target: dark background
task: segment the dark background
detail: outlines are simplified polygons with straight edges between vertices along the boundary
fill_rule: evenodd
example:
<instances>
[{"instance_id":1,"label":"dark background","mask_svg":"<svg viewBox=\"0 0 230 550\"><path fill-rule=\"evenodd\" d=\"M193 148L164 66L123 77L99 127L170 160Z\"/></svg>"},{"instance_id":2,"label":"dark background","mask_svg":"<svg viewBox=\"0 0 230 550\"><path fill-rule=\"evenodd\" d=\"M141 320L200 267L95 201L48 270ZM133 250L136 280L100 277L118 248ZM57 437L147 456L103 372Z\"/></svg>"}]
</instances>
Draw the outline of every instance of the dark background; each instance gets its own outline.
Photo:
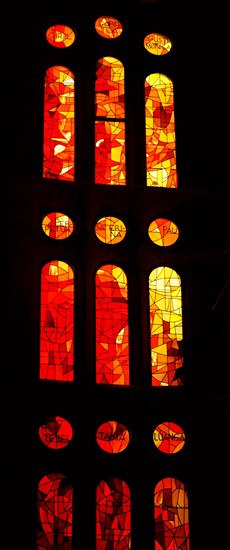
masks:
<instances>
[{"instance_id":1,"label":"dark background","mask_svg":"<svg viewBox=\"0 0 230 550\"><path fill-rule=\"evenodd\" d=\"M140 501L134 512L148 532L151 520L145 517L141 500L142 486L150 479L157 460L143 435L143 425L156 420L161 407L170 414L173 406L175 416L182 419L192 435L186 456L175 468L175 473L182 471L190 486L192 535L191 550L229 548L229 474L230 350L229 291L230 268L229 117L229 53L226 4L220 3L159 1L155 2L125 2L103 2L58 8L55 3L47 5L43 3L17 6L8 18L6 41L10 46L5 82L7 107L6 159L7 163L7 248L6 292L3 297L7 307L6 353L7 393L3 388L4 414L11 429L7 429L7 478L10 482L8 509L12 510L10 522L10 540L12 548L27 547L34 550L33 530L35 499L33 482L47 466L47 457L36 438L34 427L40 420L41 403L47 415L58 402L74 421L76 401L83 412L82 433L92 417L96 425L106 408L112 415L118 405L111 391L105 393L103 388L93 389L93 350L87 350L87 337L94 328L89 306L86 310L82 332L88 327L78 351L89 369L86 377L70 392L57 387L55 397L51 398L49 385L41 391L37 386L39 267L47 256L64 253L61 243L47 244L37 224L42 212L51 205L70 207L69 191L51 180L49 189L41 184L42 105L41 80L46 60L48 65L52 58L44 39L44 32L50 25L60 21L72 27L74 8L79 26L87 18L85 33L79 34L80 46L85 52L85 64L77 63L85 83L79 110L90 100L87 77L92 44L87 39L94 19L103 13L115 16L122 21L133 19L133 28L126 52L130 69L139 78L151 69L152 59L141 58L136 37L141 27L146 35L146 16L149 22L149 32L160 32L174 39L173 63L168 68L175 82L175 104L178 170L180 186L176 197L157 190L155 212L149 200L151 190L140 191L139 180L144 161L134 159L130 170L134 183L132 195L129 190L91 190L89 199L87 185L92 183L93 163L88 162L89 150L81 149L78 190L72 191L71 198L76 206L76 215L82 223L80 234L85 244L79 244L78 235L69 243L68 254L73 261L77 250L81 257L79 274L85 293L89 293L91 271L101 258L108 260L107 253L96 247L90 232L91 224L101 204L117 211L127 213L134 238L129 240L125 251L128 270L132 265L143 274L150 268L151 247L144 238L145 223L160 210L178 221L184 232L180 244L173 253L172 264L177 266L189 282L184 301L192 318L185 317L188 355L191 361L184 397L178 391L176 406L169 395L157 397L153 405L145 369L142 379L138 374L138 361L141 357L142 346L135 343L133 387L126 395L119 393L120 414L135 431L134 450L128 454L122 466L115 462L114 471L129 471L130 482ZM105 459L96 453L94 464L84 462L85 455L77 448L79 462L76 476L88 472L88 489L109 468ZM86 120L91 113L84 110L84 116L79 116L79 124L86 137L91 130ZM142 114L132 105L128 107L131 128ZM142 294L133 312L135 318L142 319ZM147 543L136 533L136 543L139 550L147 549ZM140 135L135 146L130 142L130 150L144 150ZM76 459L69 453L68 471L72 473ZM96 60L101 53L99 44L91 54ZM138 282L135 276L131 296L135 298ZM84 309L84 295L78 297L82 313ZM82 517L82 539L88 522ZM167 472L167 466L157 461L157 467ZM138 104L138 89L132 101ZM148 477L139 473L147 467ZM140 327L133 326L134 337ZM87 450L92 450L82 435ZM52 469L53 454L48 460ZM142 452L137 449L140 441ZM83 212L78 204L84 204ZM74 53L71 62L75 64Z\"/></svg>"}]
</instances>

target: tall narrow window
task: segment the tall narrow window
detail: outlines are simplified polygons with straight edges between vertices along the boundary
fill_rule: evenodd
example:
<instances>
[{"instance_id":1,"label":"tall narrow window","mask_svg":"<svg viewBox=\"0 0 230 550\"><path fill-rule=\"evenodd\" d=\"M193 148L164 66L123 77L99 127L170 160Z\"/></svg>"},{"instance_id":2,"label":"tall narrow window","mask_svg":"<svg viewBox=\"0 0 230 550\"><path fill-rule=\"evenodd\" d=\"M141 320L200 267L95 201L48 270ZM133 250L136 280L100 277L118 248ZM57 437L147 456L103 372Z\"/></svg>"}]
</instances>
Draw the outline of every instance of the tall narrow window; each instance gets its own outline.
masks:
<instances>
[{"instance_id":1,"label":"tall narrow window","mask_svg":"<svg viewBox=\"0 0 230 550\"><path fill-rule=\"evenodd\" d=\"M96 490L96 550L108 549L113 550L125 550L131 548L131 499L129 487L123 480L116 478L112 478L101 481Z\"/></svg>"},{"instance_id":2,"label":"tall narrow window","mask_svg":"<svg viewBox=\"0 0 230 550\"><path fill-rule=\"evenodd\" d=\"M174 478L169 477L159 481L154 490L154 509L155 531L155 550L163 550L167 549L178 550L190 550L189 516L188 501L187 492L182 482Z\"/></svg>"},{"instance_id":3,"label":"tall narrow window","mask_svg":"<svg viewBox=\"0 0 230 550\"><path fill-rule=\"evenodd\" d=\"M129 374L129 336L128 313L128 286L126 274L118 265L108 265L104 265L97 271L95 283L96 289L96 383L101 384L110 384L127 385L130 383Z\"/></svg>"},{"instance_id":4,"label":"tall narrow window","mask_svg":"<svg viewBox=\"0 0 230 550\"><path fill-rule=\"evenodd\" d=\"M73 381L73 374L74 322L74 277L73 270L66 262L54 260L44 265L41 274L41 303L40 326L40 378L45 379L61 381Z\"/></svg>"},{"instance_id":5,"label":"tall narrow window","mask_svg":"<svg viewBox=\"0 0 230 550\"><path fill-rule=\"evenodd\" d=\"M75 173L75 163L74 158L75 150L74 141L75 137L74 134L75 115L74 111L75 91L74 75L68 68L61 66L53 66L47 70L45 79L44 96L44 123L43 164L43 177L48 178L73 181Z\"/></svg>"},{"instance_id":6,"label":"tall narrow window","mask_svg":"<svg viewBox=\"0 0 230 550\"><path fill-rule=\"evenodd\" d=\"M150 324L151 371L152 369L152 386L162 386L183 385L183 366L182 343L183 332L182 323L182 306L181 283L179 275L172 268L160 266L150 272L149 281Z\"/></svg>"},{"instance_id":7,"label":"tall narrow window","mask_svg":"<svg viewBox=\"0 0 230 550\"><path fill-rule=\"evenodd\" d=\"M72 515L73 493L72 486L67 480L64 475L53 473L42 478L38 486L38 517L37 540L36 550L72 550Z\"/></svg>"},{"instance_id":8,"label":"tall narrow window","mask_svg":"<svg viewBox=\"0 0 230 550\"><path fill-rule=\"evenodd\" d=\"M174 119L174 97L173 82L163 74L157 73L148 75L145 81L145 118L146 140L146 172L147 186L174 188L178 187L178 182L176 166L175 120Z\"/></svg>"},{"instance_id":9,"label":"tall narrow window","mask_svg":"<svg viewBox=\"0 0 230 550\"><path fill-rule=\"evenodd\" d=\"M124 78L124 69L123 65L119 60L112 57L104 57L98 60L96 70L95 99L95 113L96 117L95 124L95 184L120 185L126 185L126 161L125 138L125 106L124 95L125 91Z\"/></svg>"}]
</instances>

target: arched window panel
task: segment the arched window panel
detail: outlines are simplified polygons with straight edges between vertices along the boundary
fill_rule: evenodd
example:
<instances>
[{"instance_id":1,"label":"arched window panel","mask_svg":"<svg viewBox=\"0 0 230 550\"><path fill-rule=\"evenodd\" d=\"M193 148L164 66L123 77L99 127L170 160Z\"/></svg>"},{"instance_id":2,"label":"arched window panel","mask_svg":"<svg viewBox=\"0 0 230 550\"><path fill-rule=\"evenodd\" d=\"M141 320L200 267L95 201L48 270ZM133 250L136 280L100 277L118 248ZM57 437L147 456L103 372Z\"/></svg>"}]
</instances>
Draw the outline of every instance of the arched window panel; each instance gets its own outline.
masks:
<instances>
[{"instance_id":1,"label":"arched window panel","mask_svg":"<svg viewBox=\"0 0 230 550\"><path fill-rule=\"evenodd\" d=\"M178 181L176 163L176 146L175 127L174 104L174 90L172 81L166 76L158 73L148 75L145 81L145 119L146 141L146 172L147 186L171 188L178 188Z\"/></svg>"},{"instance_id":2,"label":"arched window panel","mask_svg":"<svg viewBox=\"0 0 230 550\"><path fill-rule=\"evenodd\" d=\"M159 266L150 273L149 280L149 296L150 318L150 338L151 362L152 386L175 386L183 385L183 358L182 347L183 337L182 314L182 303L181 282L180 277L174 269L163 266Z\"/></svg>"},{"instance_id":3,"label":"arched window panel","mask_svg":"<svg viewBox=\"0 0 230 550\"><path fill-rule=\"evenodd\" d=\"M39 428L39 436L44 445L51 449L58 450L64 447L68 446L73 436L73 430L71 425L66 419L59 416L54 416L46 419L43 423Z\"/></svg>"},{"instance_id":4,"label":"arched window panel","mask_svg":"<svg viewBox=\"0 0 230 550\"><path fill-rule=\"evenodd\" d=\"M75 86L74 75L67 67L61 66L54 66L49 68L46 72L44 90L44 132L43 155L43 177L48 178L73 181L75 172L75 163L74 159L75 149L74 143L75 137Z\"/></svg>"},{"instance_id":5,"label":"arched window panel","mask_svg":"<svg viewBox=\"0 0 230 550\"><path fill-rule=\"evenodd\" d=\"M129 385L130 381L129 366L129 334L128 311L128 284L125 272L117 265L108 264L101 266L96 273L95 282L96 314L96 384Z\"/></svg>"},{"instance_id":6,"label":"arched window panel","mask_svg":"<svg viewBox=\"0 0 230 550\"><path fill-rule=\"evenodd\" d=\"M96 490L96 550L110 549L111 550L125 550L131 548L131 499L130 490L127 484L122 480L118 478L110 478L100 482Z\"/></svg>"},{"instance_id":7,"label":"arched window panel","mask_svg":"<svg viewBox=\"0 0 230 550\"><path fill-rule=\"evenodd\" d=\"M40 316L40 379L72 382L74 377L73 364L74 366L74 273L72 268L65 262L58 260L54 260L45 264L41 272L41 293Z\"/></svg>"},{"instance_id":8,"label":"arched window panel","mask_svg":"<svg viewBox=\"0 0 230 550\"><path fill-rule=\"evenodd\" d=\"M154 490L154 512L155 534L155 550L190 550L190 539L189 516L188 497L186 488L182 482L174 478L168 477L159 481Z\"/></svg>"},{"instance_id":9,"label":"arched window panel","mask_svg":"<svg viewBox=\"0 0 230 550\"><path fill-rule=\"evenodd\" d=\"M72 550L72 518L73 492L72 485L63 474L52 473L42 478L38 485L38 515L37 538L36 550Z\"/></svg>"},{"instance_id":10,"label":"arched window panel","mask_svg":"<svg viewBox=\"0 0 230 550\"><path fill-rule=\"evenodd\" d=\"M67 238L74 232L75 226L73 222L69 216L63 213L59 212L51 212L45 216L42 220L42 228L45 234L50 238L57 240L62 240Z\"/></svg>"},{"instance_id":11,"label":"arched window panel","mask_svg":"<svg viewBox=\"0 0 230 550\"><path fill-rule=\"evenodd\" d=\"M104 38L110 39L114 39L120 36L122 32L123 28L121 23L115 18L111 16L101 16L96 20L95 25L95 29L98 34Z\"/></svg>"},{"instance_id":12,"label":"arched window panel","mask_svg":"<svg viewBox=\"0 0 230 550\"><path fill-rule=\"evenodd\" d=\"M126 154L125 131L125 104L124 97L125 89L123 64L117 59L112 57L104 57L98 60L96 68L95 99L95 184L120 185L126 185Z\"/></svg>"},{"instance_id":13,"label":"arched window panel","mask_svg":"<svg viewBox=\"0 0 230 550\"><path fill-rule=\"evenodd\" d=\"M115 453L113 454L119 453L125 450L129 444L130 440L130 432L122 423L112 420L105 422L98 427L96 434L96 441L100 448L106 452L111 453Z\"/></svg>"},{"instance_id":14,"label":"arched window panel","mask_svg":"<svg viewBox=\"0 0 230 550\"><path fill-rule=\"evenodd\" d=\"M66 48L72 45L75 40L75 32L69 27L62 24L57 24L48 28L48 29L46 33L46 38L49 43L50 44L54 47L59 48Z\"/></svg>"}]
</instances>

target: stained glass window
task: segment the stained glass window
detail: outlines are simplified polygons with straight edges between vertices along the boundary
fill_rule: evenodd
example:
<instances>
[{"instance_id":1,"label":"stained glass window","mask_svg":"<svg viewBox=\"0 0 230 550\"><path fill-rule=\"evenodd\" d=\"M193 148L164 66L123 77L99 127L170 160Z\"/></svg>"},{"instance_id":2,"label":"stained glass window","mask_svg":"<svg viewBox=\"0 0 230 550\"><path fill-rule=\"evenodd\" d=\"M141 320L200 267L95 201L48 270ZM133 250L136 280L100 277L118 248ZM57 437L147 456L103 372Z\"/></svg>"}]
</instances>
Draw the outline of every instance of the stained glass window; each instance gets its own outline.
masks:
<instances>
[{"instance_id":1,"label":"stained glass window","mask_svg":"<svg viewBox=\"0 0 230 550\"><path fill-rule=\"evenodd\" d=\"M147 186L174 188L178 187L178 182L176 164L175 122L174 111L174 91L172 82L167 76L158 73L148 75L145 81L145 118L146 140L146 170Z\"/></svg>"},{"instance_id":2,"label":"stained glass window","mask_svg":"<svg viewBox=\"0 0 230 550\"><path fill-rule=\"evenodd\" d=\"M122 31L122 24L115 18L111 16L101 16L96 20L95 24L95 28L98 34L104 38L110 39L114 39L119 37L121 35Z\"/></svg>"},{"instance_id":3,"label":"stained glass window","mask_svg":"<svg viewBox=\"0 0 230 550\"><path fill-rule=\"evenodd\" d=\"M95 97L95 113L96 117L95 124L95 184L120 185L126 185L126 163L125 130L125 106L124 95L125 91L124 76L124 69L123 65L119 60L112 57L104 57L98 60L96 70Z\"/></svg>"},{"instance_id":4,"label":"stained glass window","mask_svg":"<svg viewBox=\"0 0 230 550\"><path fill-rule=\"evenodd\" d=\"M128 312L128 287L127 278L125 272L117 265L103 265L97 272L95 281L96 293L96 384L111 384L128 385L130 381L129 376L129 335Z\"/></svg>"},{"instance_id":5,"label":"stained glass window","mask_svg":"<svg viewBox=\"0 0 230 550\"><path fill-rule=\"evenodd\" d=\"M131 499L129 487L124 481L118 478L112 478L101 481L96 490L96 550L100 550L108 548L110 550L123 550L130 549L131 545Z\"/></svg>"},{"instance_id":6,"label":"stained glass window","mask_svg":"<svg viewBox=\"0 0 230 550\"><path fill-rule=\"evenodd\" d=\"M75 39L75 32L69 27L61 24L57 24L57 25L52 26L47 30L46 35L47 41L53 46L59 48L66 48L72 45Z\"/></svg>"},{"instance_id":7,"label":"stained glass window","mask_svg":"<svg viewBox=\"0 0 230 550\"><path fill-rule=\"evenodd\" d=\"M182 550L190 550L189 516L188 503L188 496L184 484L180 481L174 478L168 477L159 481L154 490L154 509L155 531L155 550Z\"/></svg>"},{"instance_id":8,"label":"stained glass window","mask_svg":"<svg viewBox=\"0 0 230 550\"><path fill-rule=\"evenodd\" d=\"M185 434L183 430L179 425L174 422L163 422L156 427L153 433L153 439L154 443L159 450L167 454L174 454L180 451L184 447L185 441Z\"/></svg>"},{"instance_id":9,"label":"stained glass window","mask_svg":"<svg viewBox=\"0 0 230 550\"><path fill-rule=\"evenodd\" d=\"M98 239L104 243L113 245L118 243L122 241L125 237L126 233L126 229L125 225L122 220L113 216L106 216L99 219L95 226L95 232Z\"/></svg>"},{"instance_id":10,"label":"stained glass window","mask_svg":"<svg viewBox=\"0 0 230 550\"><path fill-rule=\"evenodd\" d=\"M73 232L74 228L74 224L72 220L65 214L58 212L51 212L44 217L42 221L42 228L45 234L49 237L58 240L62 240L68 238Z\"/></svg>"},{"instance_id":11,"label":"stained glass window","mask_svg":"<svg viewBox=\"0 0 230 550\"><path fill-rule=\"evenodd\" d=\"M36 550L72 550L72 515L73 493L72 486L67 480L65 476L60 474L53 473L43 477L39 483L38 488L38 516L37 541Z\"/></svg>"},{"instance_id":12,"label":"stained glass window","mask_svg":"<svg viewBox=\"0 0 230 550\"><path fill-rule=\"evenodd\" d=\"M75 159L74 161L75 147L74 143L75 137L75 121L74 117L75 103L75 88L74 75L68 68L61 66L53 66L47 70L45 79L44 94L44 138L43 161L43 177L48 178L73 181L75 170Z\"/></svg>"},{"instance_id":13,"label":"stained glass window","mask_svg":"<svg viewBox=\"0 0 230 550\"><path fill-rule=\"evenodd\" d=\"M39 436L41 440L48 448L57 450L67 446L72 439L73 435L73 430L69 422L65 419L59 416L49 417L39 428Z\"/></svg>"},{"instance_id":14,"label":"stained glass window","mask_svg":"<svg viewBox=\"0 0 230 550\"><path fill-rule=\"evenodd\" d=\"M180 276L172 268L160 266L155 269L150 273L149 280L150 325L150 342L151 354L152 386L162 386L183 385L183 364L182 341L183 334L182 319L182 304L181 283Z\"/></svg>"},{"instance_id":15,"label":"stained glass window","mask_svg":"<svg viewBox=\"0 0 230 550\"><path fill-rule=\"evenodd\" d=\"M157 33L151 33L146 36L144 40L144 46L148 52L154 55L166 55L170 51L172 47L172 43L170 39L167 37L161 34Z\"/></svg>"},{"instance_id":16,"label":"stained glass window","mask_svg":"<svg viewBox=\"0 0 230 550\"><path fill-rule=\"evenodd\" d=\"M156 245L161 246L170 246L174 244L177 240L179 236L179 230L176 224L169 220L164 218L160 218L153 220L150 224L148 229L148 233L150 238Z\"/></svg>"},{"instance_id":17,"label":"stained glass window","mask_svg":"<svg viewBox=\"0 0 230 550\"><path fill-rule=\"evenodd\" d=\"M128 430L124 425L119 422L115 421L107 421L100 425L97 430L96 435L96 440L100 448L109 453L117 453L121 452L126 449L129 444L130 438L130 434Z\"/></svg>"},{"instance_id":18,"label":"stained glass window","mask_svg":"<svg viewBox=\"0 0 230 550\"><path fill-rule=\"evenodd\" d=\"M41 297L40 320L40 378L45 379L72 382L74 377L73 368L74 360L73 356L74 346L74 276L73 269L64 261L54 260L44 265L41 274Z\"/></svg>"}]
</instances>

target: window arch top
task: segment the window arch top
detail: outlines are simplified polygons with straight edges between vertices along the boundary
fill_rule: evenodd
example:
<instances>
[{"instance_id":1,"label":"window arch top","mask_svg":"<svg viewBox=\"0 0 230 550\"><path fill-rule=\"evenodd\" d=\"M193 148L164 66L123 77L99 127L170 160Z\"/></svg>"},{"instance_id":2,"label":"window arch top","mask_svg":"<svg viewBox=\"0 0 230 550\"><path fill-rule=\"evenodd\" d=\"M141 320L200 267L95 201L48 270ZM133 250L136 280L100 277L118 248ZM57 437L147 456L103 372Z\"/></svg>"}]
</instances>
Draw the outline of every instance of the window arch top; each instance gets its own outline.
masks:
<instances>
[{"instance_id":1,"label":"window arch top","mask_svg":"<svg viewBox=\"0 0 230 550\"><path fill-rule=\"evenodd\" d=\"M62 24L57 24L48 28L46 32L46 38L49 43L50 44L55 47L60 48L66 48L72 45L75 40L76 35L74 31L69 27Z\"/></svg>"},{"instance_id":2,"label":"window arch top","mask_svg":"<svg viewBox=\"0 0 230 550\"><path fill-rule=\"evenodd\" d=\"M111 56L101 58L97 62L96 69L95 98L96 117L121 119L125 117L124 84L124 67L121 61Z\"/></svg>"},{"instance_id":3,"label":"window arch top","mask_svg":"<svg viewBox=\"0 0 230 550\"><path fill-rule=\"evenodd\" d=\"M98 34L104 38L111 39L118 38L121 34L123 29L122 25L119 20L111 16L101 16L96 20L95 25L95 29Z\"/></svg>"},{"instance_id":4,"label":"window arch top","mask_svg":"<svg viewBox=\"0 0 230 550\"><path fill-rule=\"evenodd\" d=\"M181 280L177 272L171 268L166 266L159 266L150 273L149 280L150 343L151 355L152 381L152 386L162 386L183 385L183 372L184 368L183 349L182 299Z\"/></svg>"},{"instance_id":5,"label":"window arch top","mask_svg":"<svg viewBox=\"0 0 230 550\"><path fill-rule=\"evenodd\" d=\"M190 534L189 517L188 496L187 491L183 483L179 480L174 478L169 477L161 480L157 483L154 492L154 509L155 531L155 549L172 548L176 550L182 549L185 550L190 550ZM173 547L171 545L173 541Z\"/></svg>"}]
</instances>

